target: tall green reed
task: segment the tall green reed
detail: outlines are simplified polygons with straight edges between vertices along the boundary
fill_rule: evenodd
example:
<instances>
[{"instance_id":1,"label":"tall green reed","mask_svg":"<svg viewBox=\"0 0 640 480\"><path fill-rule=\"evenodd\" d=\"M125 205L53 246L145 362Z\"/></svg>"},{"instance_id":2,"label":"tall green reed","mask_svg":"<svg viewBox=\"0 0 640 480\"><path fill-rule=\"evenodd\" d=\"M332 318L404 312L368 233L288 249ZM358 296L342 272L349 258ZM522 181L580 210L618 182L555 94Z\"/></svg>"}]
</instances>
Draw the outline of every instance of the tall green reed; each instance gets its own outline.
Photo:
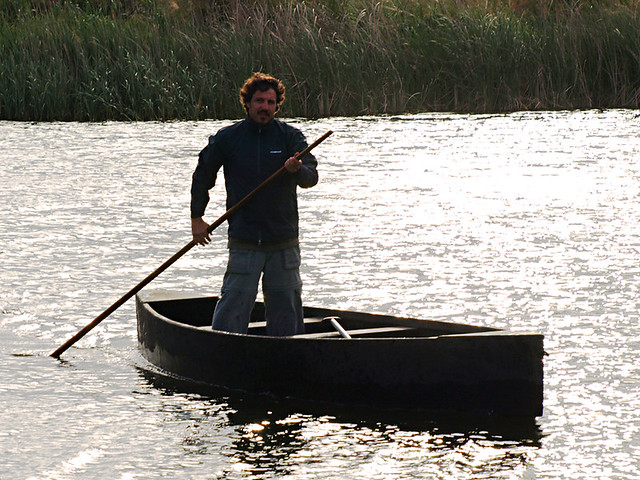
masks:
<instances>
[{"instance_id":1,"label":"tall green reed","mask_svg":"<svg viewBox=\"0 0 640 480\"><path fill-rule=\"evenodd\" d=\"M244 114L235 92L252 71L266 71L280 77L287 86L287 98L281 115L309 117L431 111L497 112L528 109L599 108L617 107L638 108L640 100L640 18L637 0L610 2L563 0L530 2L514 0L353 0L340 2L332 0L282 0L209 2L204 0L85 0L81 5L70 0L33 3L27 0L16 0L12 8L0 3L0 118L26 120L62 120L235 118Z\"/></svg>"}]
</instances>

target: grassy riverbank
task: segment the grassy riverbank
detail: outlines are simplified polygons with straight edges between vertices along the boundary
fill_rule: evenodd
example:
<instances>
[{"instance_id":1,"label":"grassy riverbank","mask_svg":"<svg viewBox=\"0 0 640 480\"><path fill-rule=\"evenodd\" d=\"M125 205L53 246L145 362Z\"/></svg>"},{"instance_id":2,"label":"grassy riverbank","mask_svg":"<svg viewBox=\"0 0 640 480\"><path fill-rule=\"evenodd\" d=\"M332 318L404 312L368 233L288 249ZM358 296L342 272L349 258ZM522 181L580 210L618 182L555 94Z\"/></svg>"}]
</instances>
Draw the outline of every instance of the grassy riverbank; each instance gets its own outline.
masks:
<instances>
[{"instance_id":1,"label":"grassy riverbank","mask_svg":"<svg viewBox=\"0 0 640 480\"><path fill-rule=\"evenodd\" d=\"M542 109L609 108L640 108L640 0L381 0L243 0L0 0L0 119L33 120L180 119L233 118L243 115L236 93L243 79L258 69L281 77L287 86L287 100L281 115L307 117L433 111L489 112Z\"/></svg>"}]
</instances>

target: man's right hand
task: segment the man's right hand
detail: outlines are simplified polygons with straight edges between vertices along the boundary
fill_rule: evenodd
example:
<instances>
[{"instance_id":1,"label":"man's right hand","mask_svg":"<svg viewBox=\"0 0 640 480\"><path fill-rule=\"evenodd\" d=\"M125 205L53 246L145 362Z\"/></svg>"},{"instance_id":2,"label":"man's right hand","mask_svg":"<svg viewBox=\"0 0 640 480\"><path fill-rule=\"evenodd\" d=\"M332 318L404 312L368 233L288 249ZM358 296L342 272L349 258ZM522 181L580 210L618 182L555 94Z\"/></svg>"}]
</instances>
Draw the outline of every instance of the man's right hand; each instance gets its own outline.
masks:
<instances>
[{"instance_id":1,"label":"man's right hand","mask_svg":"<svg viewBox=\"0 0 640 480\"><path fill-rule=\"evenodd\" d=\"M193 240L196 244L203 245L207 245L211 240L210 235L207 231L209 225L201 218L191 218L191 225Z\"/></svg>"}]
</instances>

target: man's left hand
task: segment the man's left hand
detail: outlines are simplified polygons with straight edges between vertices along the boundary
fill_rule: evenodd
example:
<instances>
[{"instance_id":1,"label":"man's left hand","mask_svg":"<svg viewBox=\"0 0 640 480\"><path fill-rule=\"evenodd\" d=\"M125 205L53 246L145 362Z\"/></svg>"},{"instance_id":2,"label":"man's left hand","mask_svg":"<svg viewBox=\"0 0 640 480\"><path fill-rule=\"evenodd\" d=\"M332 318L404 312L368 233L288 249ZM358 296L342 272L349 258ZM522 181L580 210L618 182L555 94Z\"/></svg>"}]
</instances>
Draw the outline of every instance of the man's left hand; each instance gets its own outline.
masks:
<instances>
[{"instance_id":1,"label":"man's left hand","mask_svg":"<svg viewBox=\"0 0 640 480\"><path fill-rule=\"evenodd\" d=\"M293 156L286 160L285 164L284 164L287 171L291 173L295 173L299 171L301 167L302 163L302 161L296 156ZM299 153L297 151L296 155Z\"/></svg>"}]
</instances>

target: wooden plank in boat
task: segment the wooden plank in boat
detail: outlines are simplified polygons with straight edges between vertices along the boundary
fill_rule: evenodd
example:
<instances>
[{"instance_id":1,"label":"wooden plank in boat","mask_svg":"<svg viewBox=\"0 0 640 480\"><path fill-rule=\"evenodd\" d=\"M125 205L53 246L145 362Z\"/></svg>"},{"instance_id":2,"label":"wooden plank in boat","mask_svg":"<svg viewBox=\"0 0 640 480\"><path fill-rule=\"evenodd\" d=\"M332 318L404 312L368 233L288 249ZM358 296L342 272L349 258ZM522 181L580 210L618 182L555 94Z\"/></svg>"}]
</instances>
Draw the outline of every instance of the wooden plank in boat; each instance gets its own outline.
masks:
<instances>
[{"instance_id":1,"label":"wooden plank in boat","mask_svg":"<svg viewBox=\"0 0 640 480\"><path fill-rule=\"evenodd\" d=\"M407 332L416 329L409 327L371 327L373 328L368 328L349 330L346 331L350 336L354 337L366 335L372 335L395 334L403 332ZM297 339L302 338L312 339L327 338L333 338L341 336L338 331L332 331L330 332L326 332L303 334L299 334L292 337Z\"/></svg>"}]
</instances>

